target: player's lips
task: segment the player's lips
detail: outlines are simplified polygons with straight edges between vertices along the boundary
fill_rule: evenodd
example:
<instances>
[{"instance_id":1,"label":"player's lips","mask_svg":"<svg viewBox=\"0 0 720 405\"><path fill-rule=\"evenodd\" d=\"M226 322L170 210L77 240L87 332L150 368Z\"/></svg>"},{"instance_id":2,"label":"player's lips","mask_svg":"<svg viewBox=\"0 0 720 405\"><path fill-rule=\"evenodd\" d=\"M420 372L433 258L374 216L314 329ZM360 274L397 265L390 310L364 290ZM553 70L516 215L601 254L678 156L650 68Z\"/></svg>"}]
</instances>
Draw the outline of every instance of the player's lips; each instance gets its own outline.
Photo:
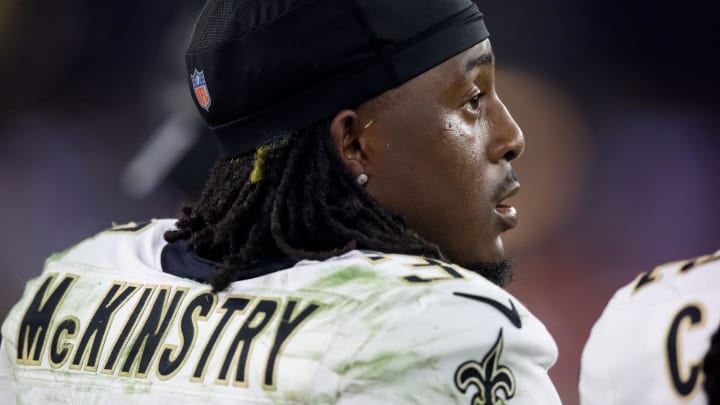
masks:
<instances>
[{"instance_id":1,"label":"player's lips","mask_svg":"<svg viewBox=\"0 0 720 405\"><path fill-rule=\"evenodd\" d=\"M509 204L508 200L518 193L521 185L517 182L514 182L501 196L498 203L496 205L494 210L496 214L500 218L501 222L505 225L504 230L513 229L517 224L517 211L515 207Z\"/></svg>"}]
</instances>

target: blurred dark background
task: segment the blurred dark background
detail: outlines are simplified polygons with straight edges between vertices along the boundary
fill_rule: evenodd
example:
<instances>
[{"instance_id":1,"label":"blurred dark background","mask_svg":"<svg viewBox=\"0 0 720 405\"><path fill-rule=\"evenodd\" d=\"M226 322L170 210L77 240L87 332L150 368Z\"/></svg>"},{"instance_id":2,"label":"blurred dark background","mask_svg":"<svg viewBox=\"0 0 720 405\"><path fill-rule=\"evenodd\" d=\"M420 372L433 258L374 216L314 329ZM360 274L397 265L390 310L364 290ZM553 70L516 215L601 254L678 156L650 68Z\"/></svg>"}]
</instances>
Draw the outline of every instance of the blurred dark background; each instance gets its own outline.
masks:
<instances>
[{"instance_id":1,"label":"blurred dark background","mask_svg":"<svg viewBox=\"0 0 720 405\"><path fill-rule=\"evenodd\" d=\"M506 236L507 251L516 259L517 277L510 289L545 322L560 346L560 359L551 373L566 404L577 404L576 386L580 353L592 325L614 290L662 262L696 256L720 249L720 139L718 6L710 1L529 0L478 2L486 16L498 62L498 91L527 134L527 150L516 166L524 189L517 201L521 217L520 227ZM202 1L68 0L62 2L0 0L0 191L0 221L2 236L0 247L0 314L5 314L20 295L26 280L40 274L44 258L118 222L175 216L182 201L193 198L215 153L213 141L199 122L184 80L183 53L194 17L202 6Z\"/></svg>"}]
</instances>

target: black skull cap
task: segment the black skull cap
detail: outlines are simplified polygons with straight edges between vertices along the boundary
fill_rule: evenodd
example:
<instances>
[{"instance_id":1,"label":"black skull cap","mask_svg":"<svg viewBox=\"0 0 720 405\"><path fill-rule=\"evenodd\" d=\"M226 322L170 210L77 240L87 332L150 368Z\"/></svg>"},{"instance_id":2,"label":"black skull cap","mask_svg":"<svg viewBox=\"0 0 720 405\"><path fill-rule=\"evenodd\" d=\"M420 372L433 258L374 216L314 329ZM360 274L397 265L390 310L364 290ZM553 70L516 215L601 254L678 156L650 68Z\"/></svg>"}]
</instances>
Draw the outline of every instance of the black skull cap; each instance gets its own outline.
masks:
<instances>
[{"instance_id":1,"label":"black skull cap","mask_svg":"<svg viewBox=\"0 0 720 405\"><path fill-rule=\"evenodd\" d=\"M246 154L278 137L290 134L330 117L344 108L353 108L427 71L489 37L482 15L472 0L209 0L198 18L186 56L187 78L198 109L217 137L224 157Z\"/></svg>"}]
</instances>

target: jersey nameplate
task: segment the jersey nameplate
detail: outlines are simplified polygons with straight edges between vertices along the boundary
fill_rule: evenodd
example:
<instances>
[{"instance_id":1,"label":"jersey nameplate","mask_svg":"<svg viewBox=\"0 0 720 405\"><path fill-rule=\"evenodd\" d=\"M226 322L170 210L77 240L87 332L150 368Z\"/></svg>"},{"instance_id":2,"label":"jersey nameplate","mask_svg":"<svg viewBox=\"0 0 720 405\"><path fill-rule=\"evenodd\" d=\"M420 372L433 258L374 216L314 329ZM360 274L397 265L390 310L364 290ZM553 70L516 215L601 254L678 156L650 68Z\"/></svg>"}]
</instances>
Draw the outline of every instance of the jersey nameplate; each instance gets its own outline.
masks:
<instances>
[{"instance_id":1,"label":"jersey nameplate","mask_svg":"<svg viewBox=\"0 0 720 405\"><path fill-rule=\"evenodd\" d=\"M28 366L41 366L46 359L52 369L66 369L132 378L147 378L152 372L161 380L171 379L183 369L190 369L190 382L204 383L210 374L215 384L241 386L248 386L248 369L255 342L261 334L271 334L271 344L265 354L263 376L261 383L264 390L275 390L276 374L283 350L293 336L316 312L322 304L297 299L243 295L228 295L220 302L217 294L202 289L190 295L190 288L130 283L123 281L112 281L98 302L87 302L96 308L87 316L69 315L57 320L56 315L74 291L81 276L55 273L45 276L18 325L16 364ZM166 342L167 334L174 329L180 341ZM201 327L209 337L198 340ZM111 325L122 322L119 332L117 326L111 334ZM124 319L115 319L116 314L122 310ZM231 343L219 347L221 341Z\"/></svg>"}]
</instances>

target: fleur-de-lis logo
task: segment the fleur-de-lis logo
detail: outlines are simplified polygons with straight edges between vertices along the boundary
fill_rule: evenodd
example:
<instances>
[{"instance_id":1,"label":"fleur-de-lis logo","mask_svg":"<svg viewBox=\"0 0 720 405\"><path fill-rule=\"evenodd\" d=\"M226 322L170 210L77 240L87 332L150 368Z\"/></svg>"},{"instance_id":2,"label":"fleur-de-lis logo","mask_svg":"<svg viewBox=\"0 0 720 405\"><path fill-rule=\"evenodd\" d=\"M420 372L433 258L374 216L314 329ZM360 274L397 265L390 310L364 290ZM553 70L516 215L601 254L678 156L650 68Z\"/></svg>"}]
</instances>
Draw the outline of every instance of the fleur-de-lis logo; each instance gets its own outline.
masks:
<instances>
[{"instance_id":1,"label":"fleur-de-lis logo","mask_svg":"<svg viewBox=\"0 0 720 405\"><path fill-rule=\"evenodd\" d=\"M505 401L514 397L516 390L515 378L511 370L507 367L500 364L500 358L502 354L503 346L502 328L494 345L490 351L486 354L481 363L474 361L468 361L460 365L455 374L455 383L458 389L464 394L474 385L479 391L473 396L471 405L505 405ZM502 391L504 399L498 395Z\"/></svg>"}]
</instances>

